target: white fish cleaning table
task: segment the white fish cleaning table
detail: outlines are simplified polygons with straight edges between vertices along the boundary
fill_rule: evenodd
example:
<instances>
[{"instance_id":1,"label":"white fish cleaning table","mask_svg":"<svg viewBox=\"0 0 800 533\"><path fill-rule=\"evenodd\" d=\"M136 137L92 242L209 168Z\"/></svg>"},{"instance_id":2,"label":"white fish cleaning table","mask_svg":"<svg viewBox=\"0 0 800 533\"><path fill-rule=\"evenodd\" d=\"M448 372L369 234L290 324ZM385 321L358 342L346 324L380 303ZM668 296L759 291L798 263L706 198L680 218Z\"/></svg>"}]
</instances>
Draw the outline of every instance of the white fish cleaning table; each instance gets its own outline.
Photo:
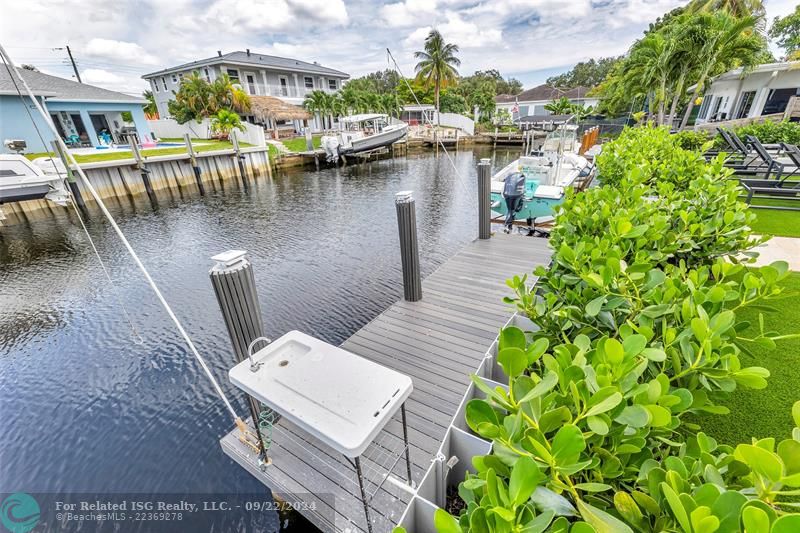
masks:
<instances>
[{"instance_id":1,"label":"white fish cleaning table","mask_svg":"<svg viewBox=\"0 0 800 533\"><path fill-rule=\"evenodd\" d=\"M229 376L232 383L321 442L350 459L357 473L367 524L371 525L369 506L362 471L360 457L399 409L402 415L404 453L406 461L408 485L412 483L405 404L413 389L412 381L408 376L298 331L291 331L260 350L230 370Z\"/></svg>"}]
</instances>

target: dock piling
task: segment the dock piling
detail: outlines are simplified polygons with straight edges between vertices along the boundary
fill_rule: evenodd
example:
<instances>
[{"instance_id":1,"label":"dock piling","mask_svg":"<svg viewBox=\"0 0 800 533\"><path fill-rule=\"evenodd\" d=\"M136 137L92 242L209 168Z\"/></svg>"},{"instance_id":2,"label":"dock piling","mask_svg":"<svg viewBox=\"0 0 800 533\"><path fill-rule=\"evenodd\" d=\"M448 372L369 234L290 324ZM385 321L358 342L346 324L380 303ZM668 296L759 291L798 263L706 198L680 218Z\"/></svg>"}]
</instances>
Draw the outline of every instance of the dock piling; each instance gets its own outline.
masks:
<instances>
[{"instance_id":1,"label":"dock piling","mask_svg":"<svg viewBox=\"0 0 800 533\"><path fill-rule=\"evenodd\" d=\"M205 196L205 191L203 183L202 178L201 170L198 164L197 160L192 144L190 134L186 133L188 134L184 134L184 139L187 147L187 151L190 158L190 162L193 170L198 188L201 196Z\"/></svg>"},{"instance_id":2,"label":"dock piling","mask_svg":"<svg viewBox=\"0 0 800 533\"><path fill-rule=\"evenodd\" d=\"M240 172L240 173L245 190L249 188L249 183L247 175L245 169L243 159L244 161L244 157L241 153L240 149L237 135L236 130L231 130L230 135L230 139L233 145L233 148Z\"/></svg>"},{"instance_id":3,"label":"dock piling","mask_svg":"<svg viewBox=\"0 0 800 533\"><path fill-rule=\"evenodd\" d=\"M489 239L491 235L491 185L490 158L482 158L478 165L478 211L479 233L479 239Z\"/></svg>"},{"instance_id":4,"label":"dock piling","mask_svg":"<svg viewBox=\"0 0 800 533\"><path fill-rule=\"evenodd\" d=\"M60 158L66 169L67 175L66 179L74 201L83 214L86 215L86 206L79 187L71 168L68 158L61 145L61 144L56 141L51 141L51 145L55 154Z\"/></svg>"},{"instance_id":5,"label":"dock piling","mask_svg":"<svg viewBox=\"0 0 800 533\"><path fill-rule=\"evenodd\" d=\"M395 200L399 233L403 279L404 297L406 301L413 302L422 300L422 289L417 238L417 233L415 207L415 202L412 195L414 191L402 191L397 193Z\"/></svg>"},{"instance_id":6,"label":"dock piling","mask_svg":"<svg viewBox=\"0 0 800 533\"><path fill-rule=\"evenodd\" d=\"M244 250L231 250L212 257L215 264L209 272L211 283L231 341L237 363L249 357L249 349L251 344L264 337L263 323L252 266ZM258 438L263 461L268 464L267 452L268 447L261 430L259 419L261 407L257 400L248 395L249 409ZM263 340L260 347L266 345L267 341Z\"/></svg>"},{"instance_id":7,"label":"dock piling","mask_svg":"<svg viewBox=\"0 0 800 533\"><path fill-rule=\"evenodd\" d=\"M140 171L144 186L149 198L153 204L157 204L157 199L150 180L149 173L150 172L146 167L143 157L139 148L137 136L134 134L128 134L128 139L134 159L136 160L136 166Z\"/></svg>"}]
</instances>

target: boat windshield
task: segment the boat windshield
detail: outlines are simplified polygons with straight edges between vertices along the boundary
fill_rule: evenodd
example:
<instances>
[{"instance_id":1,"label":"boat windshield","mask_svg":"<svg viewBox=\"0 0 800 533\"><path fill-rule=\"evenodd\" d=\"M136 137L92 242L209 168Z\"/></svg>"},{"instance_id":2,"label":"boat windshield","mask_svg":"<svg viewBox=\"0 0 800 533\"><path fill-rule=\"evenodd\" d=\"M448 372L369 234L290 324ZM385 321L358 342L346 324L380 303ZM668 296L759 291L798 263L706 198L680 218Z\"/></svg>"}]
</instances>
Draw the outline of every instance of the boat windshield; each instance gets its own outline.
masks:
<instances>
[{"instance_id":1,"label":"boat windshield","mask_svg":"<svg viewBox=\"0 0 800 533\"><path fill-rule=\"evenodd\" d=\"M577 125L562 124L553 131L548 134L540 150L545 153L549 152L554 153L561 154L569 152L576 152L577 144Z\"/></svg>"}]
</instances>

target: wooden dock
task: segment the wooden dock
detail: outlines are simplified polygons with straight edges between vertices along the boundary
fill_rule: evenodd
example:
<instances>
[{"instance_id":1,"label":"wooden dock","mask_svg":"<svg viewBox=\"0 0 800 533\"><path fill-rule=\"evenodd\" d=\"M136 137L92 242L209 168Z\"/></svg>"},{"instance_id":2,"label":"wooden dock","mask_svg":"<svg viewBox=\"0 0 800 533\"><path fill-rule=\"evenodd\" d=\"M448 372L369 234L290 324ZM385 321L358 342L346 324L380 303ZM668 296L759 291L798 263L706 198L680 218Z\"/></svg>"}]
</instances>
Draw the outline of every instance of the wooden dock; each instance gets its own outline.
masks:
<instances>
[{"instance_id":1,"label":"wooden dock","mask_svg":"<svg viewBox=\"0 0 800 533\"><path fill-rule=\"evenodd\" d=\"M511 292L504 281L513 275L529 273L538 265L547 265L551 255L547 240L498 233L490 239L473 241L443 264L423 281L423 299L418 302L399 301L370 322L342 344L345 349L410 376L415 389L406 403L413 479L418 485L437 451L473 374L513 310L501 300ZM224 452L271 489L276 498L294 504L305 517L323 531L350 532L367 531L355 470L347 460L282 420L273 428L270 466L260 469L256 454L238 440L238 431L234 430L220 440ZM412 494L402 483L405 478L405 460L394 462L402 447L402 428L398 413L361 459L368 480L367 493L374 494L371 505L374 533L389 532L398 521ZM394 478L381 482L386 470L392 470Z\"/></svg>"}]
</instances>

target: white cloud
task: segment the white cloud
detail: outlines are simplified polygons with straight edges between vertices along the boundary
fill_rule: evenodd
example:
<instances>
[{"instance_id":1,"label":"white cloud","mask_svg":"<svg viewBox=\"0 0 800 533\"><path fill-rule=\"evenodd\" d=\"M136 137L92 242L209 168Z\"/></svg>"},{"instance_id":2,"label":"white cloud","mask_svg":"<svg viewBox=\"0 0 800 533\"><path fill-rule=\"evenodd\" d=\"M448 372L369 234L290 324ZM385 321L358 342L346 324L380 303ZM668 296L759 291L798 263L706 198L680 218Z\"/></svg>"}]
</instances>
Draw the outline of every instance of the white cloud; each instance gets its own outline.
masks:
<instances>
[{"instance_id":1,"label":"white cloud","mask_svg":"<svg viewBox=\"0 0 800 533\"><path fill-rule=\"evenodd\" d=\"M381 15L385 23L393 27L406 27L414 25L424 18L432 16L437 13L437 4L436 0L405 0L405 1L383 5L380 10Z\"/></svg>"},{"instance_id":2,"label":"white cloud","mask_svg":"<svg viewBox=\"0 0 800 533\"><path fill-rule=\"evenodd\" d=\"M155 56L147 52L143 47L136 43L110 39L97 38L93 38L86 43L82 50L83 53L91 58L95 58L126 63L136 63L146 65L155 65L159 63L159 59Z\"/></svg>"},{"instance_id":3,"label":"white cloud","mask_svg":"<svg viewBox=\"0 0 800 533\"><path fill-rule=\"evenodd\" d=\"M82 81L89 84L110 85L117 85L125 81L125 78L121 76L108 71L108 70L93 68L83 70L82 75Z\"/></svg>"},{"instance_id":4,"label":"white cloud","mask_svg":"<svg viewBox=\"0 0 800 533\"><path fill-rule=\"evenodd\" d=\"M16 62L33 64L44 71L69 79L72 73L64 51L52 48L71 45L83 77L89 83L135 94L147 87L140 75L159 69L215 55L217 51L250 50L311 61L350 73L353 78L388 66L385 47L389 47L406 75L413 74L413 52L420 49L430 28L437 27L448 41L459 44L462 75L481 69L498 68L504 76L513 75L530 85L553 73L544 69L568 69L578 60L624 53L650 22L686 0L167 0L138 0L132 3L118 0L28 0L3 3L0 19L0 35ZM793 10L797 0L771 0L766 4L769 20Z\"/></svg>"},{"instance_id":5,"label":"white cloud","mask_svg":"<svg viewBox=\"0 0 800 533\"><path fill-rule=\"evenodd\" d=\"M216 0L208 9L204 17L206 24L211 24L216 28L242 29L263 32L303 31L311 22L315 25L323 24L333 26L345 25L348 21L347 10L343 0Z\"/></svg>"}]
</instances>

